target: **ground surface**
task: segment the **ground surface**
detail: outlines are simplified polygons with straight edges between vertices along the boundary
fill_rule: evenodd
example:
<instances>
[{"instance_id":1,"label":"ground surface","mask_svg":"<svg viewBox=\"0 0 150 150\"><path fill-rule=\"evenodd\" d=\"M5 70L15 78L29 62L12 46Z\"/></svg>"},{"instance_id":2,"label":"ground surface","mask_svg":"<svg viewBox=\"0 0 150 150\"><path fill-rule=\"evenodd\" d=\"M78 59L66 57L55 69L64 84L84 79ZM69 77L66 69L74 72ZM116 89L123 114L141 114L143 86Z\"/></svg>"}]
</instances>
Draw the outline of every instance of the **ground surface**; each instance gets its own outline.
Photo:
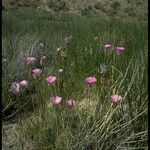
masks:
<instances>
[{"instance_id":1,"label":"ground surface","mask_svg":"<svg viewBox=\"0 0 150 150\"><path fill-rule=\"evenodd\" d=\"M148 10L147 5L148 1L146 0L99 0L52 0L32 0L25 1L23 0L3 0L3 6L7 9L13 9L15 10L25 8L32 8L36 9L38 8L47 10L55 12L59 12L63 11L73 13L80 14L84 16L101 16L108 17L108 18L112 16L118 17L126 19L131 18L143 20L147 20Z\"/></svg>"}]
</instances>

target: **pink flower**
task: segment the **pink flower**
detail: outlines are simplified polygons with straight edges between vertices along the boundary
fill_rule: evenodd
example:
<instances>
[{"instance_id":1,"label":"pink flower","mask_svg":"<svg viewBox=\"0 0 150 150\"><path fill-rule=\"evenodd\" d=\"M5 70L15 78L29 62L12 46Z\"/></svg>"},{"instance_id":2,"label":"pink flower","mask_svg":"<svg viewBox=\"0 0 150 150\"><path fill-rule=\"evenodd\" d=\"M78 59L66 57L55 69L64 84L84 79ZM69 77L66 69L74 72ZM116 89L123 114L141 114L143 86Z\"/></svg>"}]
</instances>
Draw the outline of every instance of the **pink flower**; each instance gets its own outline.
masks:
<instances>
[{"instance_id":1,"label":"pink flower","mask_svg":"<svg viewBox=\"0 0 150 150\"><path fill-rule=\"evenodd\" d=\"M38 68L37 68L33 70L32 71L33 78L34 76L35 78L40 76L42 72L42 70Z\"/></svg>"},{"instance_id":2,"label":"pink flower","mask_svg":"<svg viewBox=\"0 0 150 150\"><path fill-rule=\"evenodd\" d=\"M27 88L28 86L29 81L23 80L19 83L21 88Z\"/></svg>"},{"instance_id":3,"label":"pink flower","mask_svg":"<svg viewBox=\"0 0 150 150\"><path fill-rule=\"evenodd\" d=\"M20 90L20 84L16 82L15 82L11 83L11 85L9 91L10 92L11 92L16 95L19 94Z\"/></svg>"},{"instance_id":4,"label":"pink flower","mask_svg":"<svg viewBox=\"0 0 150 150\"><path fill-rule=\"evenodd\" d=\"M66 106L71 109L74 107L75 107L75 101L71 99L65 102L65 106Z\"/></svg>"},{"instance_id":5,"label":"pink flower","mask_svg":"<svg viewBox=\"0 0 150 150\"><path fill-rule=\"evenodd\" d=\"M27 57L26 62L27 60L27 64L35 64L36 63L36 59L33 57Z\"/></svg>"},{"instance_id":6,"label":"pink flower","mask_svg":"<svg viewBox=\"0 0 150 150\"><path fill-rule=\"evenodd\" d=\"M63 72L63 69L59 69L58 72L61 72L59 73Z\"/></svg>"},{"instance_id":7,"label":"pink flower","mask_svg":"<svg viewBox=\"0 0 150 150\"><path fill-rule=\"evenodd\" d=\"M124 47L116 47L116 54L119 55L124 54L122 53L126 50L125 49Z\"/></svg>"},{"instance_id":8,"label":"pink flower","mask_svg":"<svg viewBox=\"0 0 150 150\"><path fill-rule=\"evenodd\" d=\"M95 77L88 77L85 79L85 83L89 86L92 86L96 84L97 80Z\"/></svg>"},{"instance_id":9,"label":"pink flower","mask_svg":"<svg viewBox=\"0 0 150 150\"><path fill-rule=\"evenodd\" d=\"M115 94L111 96L111 99L112 103L117 103L117 104L121 102L122 100L122 96Z\"/></svg>"},{"instance_id":10,"label":"pink flower","mask_svg":"<svg viewBox=\"0 0 150 150\"><path fill-rule=\"evenodd\" d=\"M58 96L53 96L55 97L51 97L51 103L55 105L59 104L60 102L61 104L62 98Z\"/></svg>"},{"instance_id":11,"label":"pink flower","mask_svg":"<svg viewBox=\"0 0 150 150\"><path fill-rule=\"evenodd\" d=\"M47 83L50 87L50 85L54 85L56 83L57 79L55 76L50 76L46 78Z\"/></svg>"},{"instance_id":12,"label":"pink flower","mask_svg":"<svg viewBox=\"0 0 150 150\"><path fill-rule=\"evenodd\" d=\"M112 47L113 48L111 44L108 44L104 45L105 50L108 51L112 51Z\"/></svg>"}]
</instances>

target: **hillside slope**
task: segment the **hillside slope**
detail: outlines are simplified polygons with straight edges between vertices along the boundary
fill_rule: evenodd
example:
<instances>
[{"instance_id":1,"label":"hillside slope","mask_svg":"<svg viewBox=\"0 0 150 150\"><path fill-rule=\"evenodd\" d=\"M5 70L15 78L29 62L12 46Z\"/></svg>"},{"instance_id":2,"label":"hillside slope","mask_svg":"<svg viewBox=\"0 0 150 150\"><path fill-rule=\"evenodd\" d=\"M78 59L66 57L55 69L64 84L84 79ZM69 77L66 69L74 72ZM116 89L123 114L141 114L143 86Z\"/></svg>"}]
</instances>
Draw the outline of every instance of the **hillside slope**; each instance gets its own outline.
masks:
<instances>
[{"instance_id":1,"label":"hillside slope","mask_svg":"<svg viewBox=\"0 0 150 150\"><path fill-rule=\"evenodd\" d=\"M99 16L109 17L113 16L123 18L136 18L142 20L147 20L148 12L148 7L147 9L148 1L146 0L25 0L27 1L21 0L3 0L2 2L4 7L7 9L11 9L16 10L24 8L38 8L46 10L50 10L54 12L61 12L63 11L71 13L75 13L80 14L84 16Z\"/></svg>"}]
</instances>

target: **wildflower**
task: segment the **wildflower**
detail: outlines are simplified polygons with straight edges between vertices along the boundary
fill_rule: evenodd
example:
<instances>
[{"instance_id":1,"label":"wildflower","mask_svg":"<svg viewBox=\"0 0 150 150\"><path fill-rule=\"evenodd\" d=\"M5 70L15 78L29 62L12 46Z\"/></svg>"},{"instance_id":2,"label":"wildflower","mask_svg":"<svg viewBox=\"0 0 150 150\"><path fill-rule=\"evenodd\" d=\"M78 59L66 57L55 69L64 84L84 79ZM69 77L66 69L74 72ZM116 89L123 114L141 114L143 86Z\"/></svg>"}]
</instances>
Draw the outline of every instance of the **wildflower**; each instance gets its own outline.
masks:
<instances>
[{"instance_id":1,"label":"wildflower","mask_svg":"<svg viewBox=\"0 0 150 150\"><path fill-rule=\"evenodd\" d=\"M101 72L102 73L107 71L107 65L103 64L100 64L100 68Z\"/></svg>"},{"instance_id":2,"label":"wildflower","mask_svg":"<svg viewBox=\"0 0 150 150\"><path fill-rule=\"evenodd\" d=\"M19 83L21 88L27 88L28 86L29 81L23 80Z\"/></svg>"},{"instance_id":3,"label":"wildflower","mask_svg":"<svg viewBox=\"0 0 150 150\"><path fill-rule=\"evenodd\" d=\"M85 79L85 83L89 86L92 86L96 84L97 80L95 77L88 77Z\"/></svg>"},{"instance_id":4,"label":"wildflower","mask_svg":"<svg viewBox=\"0 0 150 150\"><path fill-rule=\"evenodd\" d=\"M105 46L104 44L105 51L112 51L112 47L113 48L111 44L106 44Z\"/></svg>"},{"instance_id":5,"label":"wildflower","mask_svg":"<svg viewBox=\"0 0 150 150\"><path fill-rule=\"evenodd\" d=\"M71 99L65 102L65 106L66 106L71 109L74 107L75 107L75 101Z\"/></svg>"},{"instance_id":6,"label":"wildflower","mask_svg":"<svg viewBox=\"0 0 150 150\"><path fill-rule=\"evenodd\" d=\"M61 72L59 73L63 72L63 69L59 69L58 72Z\"/></svg>"},{"instance_id":7,"label":"wildflower","mask_svg":"<svg viewBox=\"0 0 150 150\"><path fill-rule=\"evenodd\" d=\"M26 62L27 60L27 64L35 64L36 63L36 59L33 57L27 57Z\"/></svg>"},{"instance_id":8,"label":"wildflower","mask_svg":"<svg viewBox=\"0 0 150 150\"><path fill-rule=\"evenodd\" d=\"M33 70L32 71L33 78L34 76L35 78L40 76L42 72L42 70L38 68L37 68Z\"/></svg>"},{"instance_id":9,"label":"wildflower","mask_svg":"<svg viewBox=\"0 0 150 150\"><path fill-rule=\"evenodd\" d=\"M57 79L55 76L50 76L46 78L47 83L50 87L50 85L54 85L56 83Z\"/></svg>"},{"instance_id":10,"label":"wildflower","mask_svg":"<svg viewBox=\"0 0 150 150\"><path fill-rule=\"evenodd\" d=\"M115 94L111 96L111 99L112 103L117 103L117 104L121 102L122 100L122 96Z\"/></svg>"},{"instance_id":11,"label":"wildflower","mask_svg":"<svg viewBox=\"0 0 150 150\"><path fill-rule=\"evenodd\" d=\"M55 97L51 97L51 99L50 99L52 104L56 105L61 103L62 99L62 98L58 96L53 96Z\"/></svg>"},{"instance_id":12,"label":"wildflower","mask_svg":"<svg viewBox=\"0 0 150 150\"><path fill-rule=\"evenodd\" d=\"M125 49L124 47L116 47L116 54L119 55L124 54L122 53L126 50Z\"/></svg>"},{"instance_id":13,"label":"wildflower","mask_svg":"<svg viewBox=\"0 0 150 150\"><path fill-rule=\"evenodd\" d=\"M9 91L10 92L11 92L15 95L19 94L20 90L20 84L16 82L15 82L11 83L11 85Z\"/></svg>"}]
</instances>

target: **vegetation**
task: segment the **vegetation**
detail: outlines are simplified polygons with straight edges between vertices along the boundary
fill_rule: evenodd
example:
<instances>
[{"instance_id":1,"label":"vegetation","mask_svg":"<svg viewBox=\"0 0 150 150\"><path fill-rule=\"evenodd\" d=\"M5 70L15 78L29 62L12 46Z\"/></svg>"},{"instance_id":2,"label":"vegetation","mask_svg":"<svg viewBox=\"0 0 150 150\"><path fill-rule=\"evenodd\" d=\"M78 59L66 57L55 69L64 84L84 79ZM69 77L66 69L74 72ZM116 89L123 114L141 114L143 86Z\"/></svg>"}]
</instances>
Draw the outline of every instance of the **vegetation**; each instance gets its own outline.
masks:
<instances>
[{"instance_id":1,"label":"vegetation","mask_svg":"<svg viewBox=\"0 0 150 150\"><path fill-rule=\"evenodd\" d=\"M98 149L103 150L138 149L147 149L147 127L148 129L147 113L147 26L146 22L138 21L123 21L116 18L106 19L102 17L93 17L87 18L77 14L64 13L54 13L29 9L26 11L22 10L14 11L9 11L3 12L2 24L2 56L3 60L2 69L2 93L3 119L7 120L17 115L19 119L17 122L17 138L16 149L56 150L86 150L90 149L94 150ZM29 81L28 87L17 95L9 91L12 82L19 82L23 80ZM91 86L86 86L85 79L87 76L94 76L97 80L96 84ZM116 93L122 97L122 101L118 104L111 102L111 96ZM49 76L53 76L57 77L57 82L49 87L45 79ZM50 99L54 96L58 96L62 97L62 102L55 106ZM34 78L32 70L39 67L42 71L40 77ZM64 103L71 99L75 100L75 106L69 109ZM32 65L27 64L27 57L31 56L37 59L36 63ZM116 47L124 47L125 49L121 56L116 54ZM104 64L108 67L105 72L99 65ZM113 47L108 52L105 45L109 44ZM3 136L5 137L5 128L3 127ZM42 60L43 55L47 58ZM3 121L3 126L5 126L5 122ZM63 69L62 73L59 69Z\"/></svg>"}]
</instances>

